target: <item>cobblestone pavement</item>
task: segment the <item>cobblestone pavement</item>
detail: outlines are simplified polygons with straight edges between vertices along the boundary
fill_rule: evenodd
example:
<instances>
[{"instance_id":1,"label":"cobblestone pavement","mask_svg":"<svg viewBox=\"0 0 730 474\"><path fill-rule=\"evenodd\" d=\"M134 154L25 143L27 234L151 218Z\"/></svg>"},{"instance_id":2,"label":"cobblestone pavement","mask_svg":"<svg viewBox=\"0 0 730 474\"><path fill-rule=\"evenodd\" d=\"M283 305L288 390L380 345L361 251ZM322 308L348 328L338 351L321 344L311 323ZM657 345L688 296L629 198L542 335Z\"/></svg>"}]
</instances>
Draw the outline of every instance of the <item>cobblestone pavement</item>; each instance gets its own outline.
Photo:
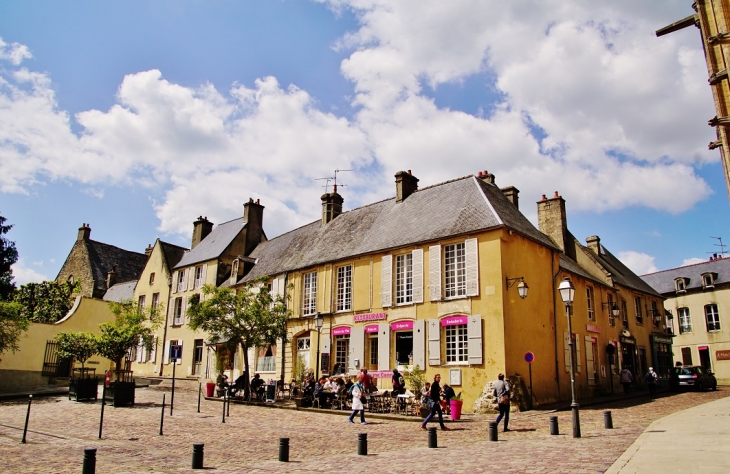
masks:
<instances>
[{"instance_id":1,"label":"cobblestone pavement","mask_svg":"<svg viewBox=\"0 0 730 474\"><path fill-rule=\"evenodd\" d=\"M232 404L224 425L221 402L202 400L201 412L197 414L197 384L180 382L176 385L174 415L169 417L169 407L165 410L164 435L159 435L162 396L166 394L169 403L170 387L166 384L137 390L137 405L127 408L105 407L103 437L98 439L101 402L71 402L65 397L49 397L33 401L26 444L20 444L27 407L27 400L0 402L0 471L18 473L31 472L48 473L81 472L84 448L97 448L96 473L147 472L169 473L191 471L192 443L205 443L205 468L218 472L325 472L348 469L356 461L358 471L375 469L381 472L423 472L437 468L441 472L491 471L531 473L554 472L603 472L625 451L650 423L669 414L730 395L727 386L715 392L689 393L663 396L652 402L645 398L629 399L595 407L583 407L580 412L582 439L571 438L571 411L554 412L538 410L511 414L510 433L499 432L499 442L488 440L488 422L494 420L494 415L464 415L461 421L448 424L454 431L438 432L438 449L427 448L427 435L414 420L370 419L367 426L349 424L344 412L299 411ZM290 437L290 464L277 462L280 437ZM368 457L357 455L357 433L368 433ZM549 416L558 416L561 435L552 437L549 432ZM604 410L612 410L614 430L604 430Z\"/></svg>"}]
</instances>

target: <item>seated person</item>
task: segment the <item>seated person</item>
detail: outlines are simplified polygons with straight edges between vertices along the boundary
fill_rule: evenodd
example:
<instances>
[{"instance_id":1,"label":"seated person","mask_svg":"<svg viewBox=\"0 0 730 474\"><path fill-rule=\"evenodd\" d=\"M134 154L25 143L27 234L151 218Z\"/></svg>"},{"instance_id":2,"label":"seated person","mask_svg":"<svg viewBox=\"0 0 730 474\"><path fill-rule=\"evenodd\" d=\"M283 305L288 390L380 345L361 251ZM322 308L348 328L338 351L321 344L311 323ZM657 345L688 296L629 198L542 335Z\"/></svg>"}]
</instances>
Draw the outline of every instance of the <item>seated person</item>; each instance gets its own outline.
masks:
<instances>
[{"instance_id":1,"label":"seated person","mask_svg":"<svg viewBox=\"0 0 730 474\"><path fill-rule=\"evenodd\" d=\"M258 399L263 400L264 396L265 390L263 386L264 382L260 377L260 376L257 372L253 378L250 384L252 392Z\"/></svg>"},{"instance_id":2,"label":"seated person","mask_svg":"<svg viewBox=\"0 0 730 474\"><path fill-rule=\"evenodd\" d=\"M290 384L290 391L291 397L296 398L299 394L300 391L297 385L296 379L292 379L291 383Z\"/></svg>"},{"instance_id":3,"label":"seated person","mask_svg":"<svg viewBox=\"0 0 730 474\"><path fill-rule=\"evenodd\" d=\"M314 397L314 384L313 379L309 378L305 379L302 390L303 392L303 398L311 403Z\"/></svg>"},{"instance_id":4,"label":"seated person","mask_svg":"<svg viewBox=\"0 0 730 474\"><path fill-rule=\"evenodd\" d=\"M348 377L345 383L345 386L348 391L349 392L354 383L351 377Z\"/></svg>"},{"instance_id":5,"label":"seated person","mask_svg":"<svg viewBox=\"0 0 730 474\"><path fill-rule=\"evenodd\" d=\"M222 373L217 376L216 382L217 388L217 396L221 398L229 387L228 376Z\"/></svg>"},{"instance_id":6,"label":"seated person","mask_svg":"<svg viewBox=\"0 0 730 474\"><path fill-rule=\"evenodd\" d=\"M443 399L441 403L443 409L446 414L450 414L450 400L455 397L455 393L452 387L451 388L448 384L444 384L442 392Z\"/></svg>"},{"instance_id":7,"label":"seated person","mask_svg":"<svg viewBox=\"0 0 730 474\"><path fill-rule=\"evenodd\" d=\"M231 392L234 394L244 389L244 385L245 377L242 373L235 381L234 384L231 389Z\"/></svg>"}]
</instances>

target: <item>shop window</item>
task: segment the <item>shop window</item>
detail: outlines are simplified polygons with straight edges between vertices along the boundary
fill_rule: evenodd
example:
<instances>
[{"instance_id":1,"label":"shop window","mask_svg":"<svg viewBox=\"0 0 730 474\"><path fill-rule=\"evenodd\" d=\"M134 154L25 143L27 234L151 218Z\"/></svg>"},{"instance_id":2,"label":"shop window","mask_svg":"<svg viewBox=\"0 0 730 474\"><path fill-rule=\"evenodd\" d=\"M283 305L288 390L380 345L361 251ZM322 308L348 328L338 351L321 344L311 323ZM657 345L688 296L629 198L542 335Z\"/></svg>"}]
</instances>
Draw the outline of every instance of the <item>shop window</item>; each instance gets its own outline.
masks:
<instances>
[{"instance_id":1,"label":"shop window","mask_svg":"<svg viewBox=\"0 0 730 474\"><path fill-rule=\"evenodd\" d=\"M337 267L337 278L336 301L336 310L339 312L346 311L350 311L352 306L352 265Z\"/></svg>"},{"instance_id":2,"label":"shop window","mask_svg":"<svg viewBox=\"0 0 730 474\"><path fill-rule=\"evenodd\" d=\"M406 365L410 364L413 356L413 331L395 331L395 340L396 362L397 365Z\"/></svg>"},{"instance_id":3,"label":"shop window","mask_svg":"<svg viewBox=\"0 0 730 474\"><path fill-rule=\"evenodd\" d=\"M378 342L379 340L377 334L373 335L370 335L368 339L369 341L369 364L371 370L377 370L378 364L378 353L379 347Z\"/></svg>"},{"instance_id":4,"label":"shop window","mask_svg":"<svg viewBox=\"0 0 730 474\"><path fill-rule=\"evenodd\" d=\"M678 313L679 323L679 333L683 334L692 332L692 328L689 308L685 307L677 309Z\"/></svg>"},{"instance_id":5,"label":"shop window","mask_svg":"<svg viewBox=\"0 0 730 474\"><path fill-rule=\"evenodd\" d=\"M468 362L468 339L467 324L462 325L446 326L445 328L446 350L446 362L449 363Z\"/></svg>"},{"instance_id":6,"label":"shop window","mask_svg":"<svg viewBox=\"0 0 730 474\"><path fill-rule=\"evenodd\" d=\"M718 309L716 304L709 304L704 306L706 321L707 332L720 331L720 321L719 316Z\"/></svg>"},{"instance_id":7,"label":"shop window","mask_svg":"<svg viewBox=\"0 0 730 474\"><path fill-rule=\"evenodd\" d=\"M316 313L316 304L317 282L317 271L304 274L303 282L303 316L312 315Z\"/></svg>"}]
</instances>

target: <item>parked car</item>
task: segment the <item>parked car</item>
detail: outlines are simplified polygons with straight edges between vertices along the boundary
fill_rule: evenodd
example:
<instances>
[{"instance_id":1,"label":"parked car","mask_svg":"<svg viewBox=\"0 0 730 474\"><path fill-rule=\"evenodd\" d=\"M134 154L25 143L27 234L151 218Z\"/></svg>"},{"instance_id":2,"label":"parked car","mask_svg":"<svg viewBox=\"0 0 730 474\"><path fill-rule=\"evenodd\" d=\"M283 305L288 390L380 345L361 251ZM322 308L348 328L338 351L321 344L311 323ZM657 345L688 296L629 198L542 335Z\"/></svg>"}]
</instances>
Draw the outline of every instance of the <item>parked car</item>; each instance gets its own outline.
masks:
<instances>
[{"instance_id":1,"label":"parked car","mask_svg":"<svg viewBox=\"0 0 730 474\"><path fill-rule=\"evenodd\" d=\"M680 367L674 367L670 381L670 385L673 389L684 388L689 388L697 390L709 389L716 390L717 386L717 382L715 377L712 372L701 366L682 366Z\"/></svg>"}]
</instances>

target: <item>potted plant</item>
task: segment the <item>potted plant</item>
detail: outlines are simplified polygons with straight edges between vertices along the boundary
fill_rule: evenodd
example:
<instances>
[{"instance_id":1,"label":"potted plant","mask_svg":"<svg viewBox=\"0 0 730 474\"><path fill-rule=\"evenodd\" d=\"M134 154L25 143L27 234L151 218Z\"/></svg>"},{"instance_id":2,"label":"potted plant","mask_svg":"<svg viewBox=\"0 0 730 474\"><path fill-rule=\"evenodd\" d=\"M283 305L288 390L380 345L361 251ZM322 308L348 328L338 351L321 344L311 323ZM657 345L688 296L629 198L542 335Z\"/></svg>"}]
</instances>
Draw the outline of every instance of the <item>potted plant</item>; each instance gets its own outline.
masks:
<instances>
[{"instance_id":1,"label":"potted plant","mask_svg":"<svg viewBox=\"0 0 730 474\"><path fill-rule=\"evenodd\" d=\"M421 400L422 396L422 390L425 385L425 377L424 373L417 364L412 369L403 373L404 378L411 389L414 392L417 402ZM422 418L426 418L430 412L429 408L421 403L419 407L419 413Z\"/></svg>"},{"instance_id":2,"label":"potted plant","mask_svg":"<svg viewBox=\"0 0 730 474\"><path fill-rule=\"evenodd\" d=\"M450 400L450 412L452 420L459 420L460 418L463 403L462 398L462 392L459 392L455 397Z\"/></svg>"},{"instance_id":3,"label":"potted plant","mask_svg":"<svg viewBox=\"0 0 730 474\"><path fill-rule=\"evenodd\" d=\"M55 338L57 345L56 352L60 359L71 360L75 360L81 363L81 369L73 369L72 376L69 381L69 399L74 395L77 401L85 399L92 399L96 400L98 396L98 380L95 374L95 369L91 368L85 368L84 363L97 352L96 347L96 340L93 334L81 332L67 332L57 334Z\"/></svg>"}]
</instances>

